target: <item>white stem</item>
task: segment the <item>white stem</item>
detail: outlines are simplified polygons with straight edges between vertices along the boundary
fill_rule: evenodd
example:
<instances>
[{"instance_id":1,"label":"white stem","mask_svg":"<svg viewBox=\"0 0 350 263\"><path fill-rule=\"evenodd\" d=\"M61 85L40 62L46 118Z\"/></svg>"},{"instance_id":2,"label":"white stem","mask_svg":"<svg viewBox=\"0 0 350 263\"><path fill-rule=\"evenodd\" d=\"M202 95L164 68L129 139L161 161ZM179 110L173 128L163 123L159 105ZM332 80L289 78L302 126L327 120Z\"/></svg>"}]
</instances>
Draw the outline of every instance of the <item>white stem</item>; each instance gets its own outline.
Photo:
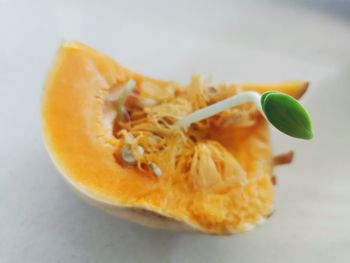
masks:
<instances>
[{"instance_id":1,"label":"white stem","mask_svg":"<svg viewBox=\"0 0 350 263\"><path fill-rule=\"evenodd\" d=\"M243 104L247 102L253 102L261 113L264 115L261 105L261 96L258 92L249 91L247 92L243 92L231 97L201 109L190 114L186 116L177 122L176 125L182 127L186 127L195 122L205 119L225 110L230 108L236 106Z\"/></svg>"}]
</instances>

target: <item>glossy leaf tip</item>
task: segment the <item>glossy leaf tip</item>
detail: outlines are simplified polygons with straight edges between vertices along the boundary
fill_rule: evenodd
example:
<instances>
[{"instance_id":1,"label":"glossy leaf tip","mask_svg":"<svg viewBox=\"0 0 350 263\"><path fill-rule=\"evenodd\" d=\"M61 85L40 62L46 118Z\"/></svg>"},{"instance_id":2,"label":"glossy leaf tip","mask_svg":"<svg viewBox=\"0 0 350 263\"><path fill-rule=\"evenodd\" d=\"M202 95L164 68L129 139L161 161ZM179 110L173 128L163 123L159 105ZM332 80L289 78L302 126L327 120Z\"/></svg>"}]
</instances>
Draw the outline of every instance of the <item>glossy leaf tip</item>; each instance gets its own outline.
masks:
<instances>
[{"instance_id":1,"label":"glossy leaf tip","mask_svg":"<svg viewBox=\"0 0 350 263\"><path fill-rule=\"evenodd\" d=\"M261 105L266 117L272 125L282 132L288 135L293 137L307 140L312 139L313 135L313 130L311 121L309 116L307 112L301 104L297 100L290 96L286 94L279 92L273 91L263 93L261 100Z\"/></svg>"}]
</instances>

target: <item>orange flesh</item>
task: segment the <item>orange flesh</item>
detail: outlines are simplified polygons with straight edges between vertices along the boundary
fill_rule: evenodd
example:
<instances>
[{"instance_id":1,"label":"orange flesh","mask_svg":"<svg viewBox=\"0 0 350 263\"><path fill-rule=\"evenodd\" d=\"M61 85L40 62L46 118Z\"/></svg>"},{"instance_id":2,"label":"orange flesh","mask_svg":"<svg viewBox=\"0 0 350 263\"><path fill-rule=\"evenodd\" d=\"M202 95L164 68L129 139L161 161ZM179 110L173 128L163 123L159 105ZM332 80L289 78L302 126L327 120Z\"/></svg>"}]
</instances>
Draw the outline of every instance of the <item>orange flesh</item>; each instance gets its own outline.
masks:
<instances>
[{"instance_id":1,"label":"orange flesh","mask_svg":"<svg viewBox=\"0 0 350 263\"><path fill-rule=\"evenodd\" d=\"M231 126L211 132L210 139L217 141L232 153L246 172L248 181L244 183L236 182L231 184L219 183L209 188L195 189L188 183L188 179L182 174L164 174L159 178L143 173L132 167L119 165L115 160L114 154L121 142L108 132L103 122L103 106L105 97L116 83L124 83L129 79L134 79L138 84L146 80L164 88L170 85L178 87L177 83L154 80L128 70L120 66L110 58L78 42L65 44L61 47L52 70L49 75L44 91L42 109L44 138L53 158L60 169L76 182L84 186L97 197L114 202L118 205L125 206L143 207L189 224L205 232L218 234L245 231L273 212L273 185L271 181L272 156L267 122L259 115L254 125L249 127L241 127ZM288 93L297 97L302 95L307 86L304 82L299 85L286 88ZM253 90L263 91L264 86L249 86Z\"/></svg>"}]
</instances>

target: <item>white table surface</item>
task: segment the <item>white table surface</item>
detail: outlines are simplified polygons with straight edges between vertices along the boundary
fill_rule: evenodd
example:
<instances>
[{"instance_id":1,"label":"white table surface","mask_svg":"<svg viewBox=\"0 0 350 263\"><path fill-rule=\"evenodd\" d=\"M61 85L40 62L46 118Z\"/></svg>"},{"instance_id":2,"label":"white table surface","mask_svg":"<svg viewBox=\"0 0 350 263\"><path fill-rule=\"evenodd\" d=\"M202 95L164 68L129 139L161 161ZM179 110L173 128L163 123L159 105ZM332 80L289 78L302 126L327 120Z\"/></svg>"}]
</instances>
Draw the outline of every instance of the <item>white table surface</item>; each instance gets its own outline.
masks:
<instances>
[{"instance_id":1,"label":"white table surface","mask_svg":"<svg viewBox=\"0 0 350 263\"><path fill-rule=\"evenodd\" d=\"M350 262L350 24L350 3L340 1L299 4L285 1L139 1L23 1L0 0L0 244L0 263L83 262L263 262ZM211 74L216 81L276 81L298 79L311 80L311 88L303 100L313 118L316 138L310 142L294 140L273 131L274 150L278 152L294 149L296 153L295 161L291 166L278 168L277 201L277 212L266 224L246 234L228 237L178 234L149 229L114 218L82 202L66 186L49 159L42 142L39 113L40 96L44 78L61 39L78 39L109 54L128 67L152 76L186 82L192 73Z\"/></svg>"}]
</instances>

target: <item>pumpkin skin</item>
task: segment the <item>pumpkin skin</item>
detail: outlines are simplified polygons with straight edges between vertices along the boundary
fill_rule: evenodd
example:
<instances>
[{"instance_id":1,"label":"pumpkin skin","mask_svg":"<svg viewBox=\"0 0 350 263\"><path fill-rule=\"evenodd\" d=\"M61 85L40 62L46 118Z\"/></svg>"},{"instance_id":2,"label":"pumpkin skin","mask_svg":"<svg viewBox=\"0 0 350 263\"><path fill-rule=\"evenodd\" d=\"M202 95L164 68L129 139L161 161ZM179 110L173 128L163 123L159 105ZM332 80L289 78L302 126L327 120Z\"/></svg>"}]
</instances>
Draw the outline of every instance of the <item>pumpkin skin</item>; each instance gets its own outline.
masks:
<instances>
[{"instance_id":1,"label":"pumpkin skin","mask_svg":"<svg viewBox=\"0 0 350 263\"><path fill-rule=\"evenodd\" d=\"M146 176L135 169L117 164L113 155L119 143L105 124L103 112L104 99L116 82L123 83L132 78L138 83L146 81L163 88L181 86L177 83L152 79L131 71L121 66L109 57L79 42L68 42L62 44L47 78L42 99L42 125L44 140L48 151L53 161L67 183L86 201L116 216L151 227L175 230L202 232L210 234L227 234L243 232L262 222L272 214L274 200L272 178L273 160L270 143L268 124L261 116L253 127L228 127L215 132L213 138L233 154L247 173L248 182L245 186L237 185L225 186L219 189L202 189L197 191L184 187L182 181L164 174L161 178ZM309 85L305 82L291 82L276 85L242 84L242 90L254 90L260 92L271 90L279 90L297 98L301 97ZM234 189L242 187L243 197Z\"/></svg>"}]
</instances>

